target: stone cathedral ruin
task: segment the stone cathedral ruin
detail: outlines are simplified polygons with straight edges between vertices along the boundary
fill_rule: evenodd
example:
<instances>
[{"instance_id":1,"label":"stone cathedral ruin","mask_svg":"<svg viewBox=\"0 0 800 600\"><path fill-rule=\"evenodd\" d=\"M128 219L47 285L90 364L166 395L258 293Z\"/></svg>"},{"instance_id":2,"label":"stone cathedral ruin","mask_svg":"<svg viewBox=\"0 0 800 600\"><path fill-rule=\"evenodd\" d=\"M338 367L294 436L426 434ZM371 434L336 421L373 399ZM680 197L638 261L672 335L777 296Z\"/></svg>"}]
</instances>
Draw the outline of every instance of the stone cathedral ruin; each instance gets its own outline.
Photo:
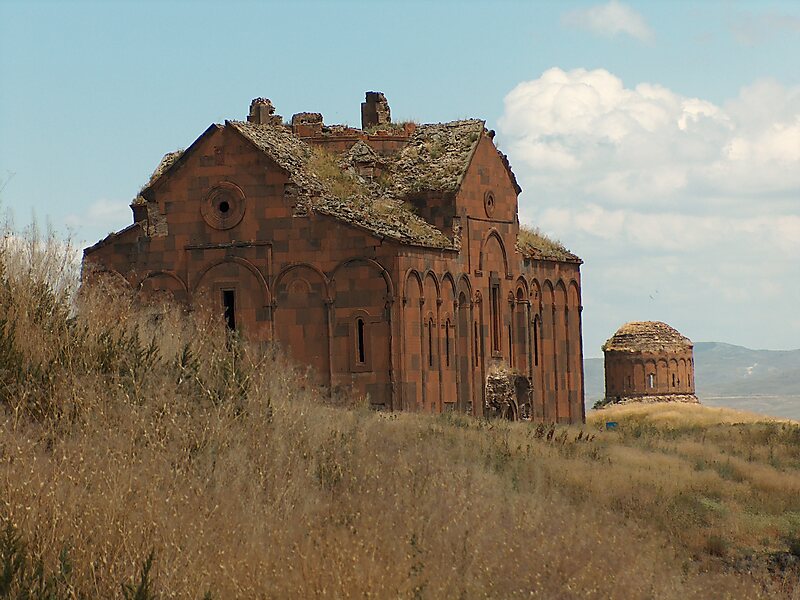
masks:
<instances>
[{"instance_id":1,"label":"stone cathedral ruin","mask_svg":"<svg viewBox=\"0 0 800 600\"><path fill-rule=\"evenodd\" d=\"M133 223L83 251L86 276L111 275L145 296L166 293L187 304L203 296L217 304L229 327L256 342L277 341L297 361L308 366L316 382L331 389L350 389L367 396L375 408L435 412L451 410L564 423L584 421L580 259L555 242L519 227L517 198L521 190L505 156L493 145L494 132L476 119L431 124L393 123L384 94L370 91L361 107L361 128L325 123L320 112L302 112L285 122L266 98L253 99L247 119L210 125L186 150L166 154L132 205Z\"/></svg>"}]
</instances>

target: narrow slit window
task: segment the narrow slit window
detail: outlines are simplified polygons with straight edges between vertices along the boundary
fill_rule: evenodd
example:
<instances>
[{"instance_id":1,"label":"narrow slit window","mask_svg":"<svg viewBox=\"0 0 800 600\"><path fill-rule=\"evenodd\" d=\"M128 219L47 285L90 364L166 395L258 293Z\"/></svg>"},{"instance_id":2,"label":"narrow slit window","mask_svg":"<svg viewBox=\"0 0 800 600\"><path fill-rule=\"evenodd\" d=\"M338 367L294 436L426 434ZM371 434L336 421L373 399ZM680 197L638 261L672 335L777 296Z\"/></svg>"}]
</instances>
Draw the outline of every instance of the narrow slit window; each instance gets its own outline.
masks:
<instances>
[{"instance_id":1,"label":"narrow slit window","mask_svg":"<svg viewBox=\"0 0 800 600\"><path fill-rule=\"evenodd\" d=\"M512 330L512 326L510 323L508 326L508 351L509 363L513 364L513 349Z\"/></svg>"},{"instance_id":2,"label":"narrow slit window","mask_svg":"<svg viewBox=\"0 0 800 600\"><path fill-rule=\"evenodd\" d=\"M363 365L366 361L365 336L365 320L359 317L356 322L356 328L357 362Z\"/></svg>"},{"instance_id":3,"label":"narrow slit window","mask_svg":"<svg viewBox=\"0 0 800 600\"><path fill-rule=\"evenodd\" d=\"M672 387L676 387L676 376L673 372L672 377Z\"/></svg>"},{"instance_id":4,"label":"narrow slit window","mask_svg":"<svg viewBox=\"0 0 800 600\"><path fill-rule=\"evenodd\" d=\"M491 301L492 323L492 349L496 352L500 352L500 314L499 285L493 285L491 289Z\"/></svg>"},{"instance_id":5,"label":"narrow slit window","mask_svg":"<svg viewBox=\"0 0 800 600\"><path fill-rule=\"evenodd\" d=\"M654 388L654 381L655 377L654 374L650 373L652 374L648 374L648 386L650 389Z\"/></svg>"},{"instance_id":6,"label":"narrow slit window","mask_svg":"<svg viewBox=\"0 0 800 600\"><path fill-rule=\"evenodd\" d=\"M445 350L446 366L450 367L450 322L448 319L445 324Z\"/></svg>"},{"instance_id":7,"label":"narrow slit window","mask_svg":"<svg viewBox=\"0 0 800 600\"><path fill-rule=\"evenodd\" d=\"M474 362L476 367L480 366L479 365L479 346L478 327L478 323L474 321Z\"/></svg>"},{"instance_id":8,"label":"narrow slit window","mask_svg":"<svg viewBox=\"0 0 800 600\"><path fill-rule=\"evenodd\" d=\"M534 365L537 366L539 365L539 354L538 350L539 342L539 321L535 319L534 323L533 332L534 358Z\"/></svg>"},{"instance_id":9,"label":"narrow slit window","mask_svg":"<svg viewBox=\"0 0 800 600\"><path fill-rule=\"evenodd\" d=\"M434 326L432 318L430 319L428 325L428 349L429 367L433 367L434 362L433 353L433 330Z\"/></svg>"},{"instance_id":10,"label":"narrow slit window","mask_svg":"<svg viewBox=\"0 0 800 600\"><path fill-rule=\"evenodd\" d=\"M228 329L232 331L236 330L235 300L235 290L222 290L222 299L224 311L224 318Z\"/></svg>"}]
</instances>

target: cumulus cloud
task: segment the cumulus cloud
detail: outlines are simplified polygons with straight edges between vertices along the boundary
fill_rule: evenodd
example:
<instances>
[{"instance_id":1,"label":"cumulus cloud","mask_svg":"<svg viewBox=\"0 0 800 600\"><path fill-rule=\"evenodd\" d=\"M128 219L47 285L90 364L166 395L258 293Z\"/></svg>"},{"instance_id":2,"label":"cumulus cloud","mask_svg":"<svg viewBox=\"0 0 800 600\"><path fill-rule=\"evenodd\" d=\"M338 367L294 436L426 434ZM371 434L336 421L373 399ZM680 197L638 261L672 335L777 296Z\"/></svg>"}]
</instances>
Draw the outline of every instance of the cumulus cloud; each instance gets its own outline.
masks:
<instances>
[{"instance_id":1,"label":"cumulus cloud","mask_svg":"<svg viewBox=\"0 0 800 600\"><path fill-rule=\"evenodd\" d=\"M733 337L722 335L735 319L758 305L771 312L768 318L791 324L800 290L800 148L800 87L785 87L773 81L758 81L742 89L738 96L722 103L684 96L658 84L644 83L629 87L606 69L565 71L554 67L534 80L522 82L507 95L497 138L510 158L525 192L520 198L520 218L558 236L585 259L587 348L620 324L611 321L626 309L633 319L643 304L658 306L661 316L696 323L702 338L736 342ZM800 329L776 325L772 342L760 341L761 346L797 346ZM765 326L756 320L748 325L754 339ZM592 306L619 308L592 314Z\"/></svg>"},{"instance_id":2,"label":"cumulus cloud","mask_svg":"<svg viewBox=\"0 0 800 600\"><path fill-rule=\"evenodd\" d=\"M516 161L524 161L529 175L537 181L568 178L571 187L617 204L639 203L668 198L683 202L691 201L692 192L731 194L798 191L800 178L800 88L785 88L774 82L758 82L742 90L740 96L722 106L697 98L685 97L659 85L644 83L628 89L617 76L605 70L578 69L567 72L554 67L535 80L520 83L507 95L500 128Z\"/></svg>"},{"instance_id":3,"label":"cumulus cloud","mask_svg":"<svg viewBox=\"0 0 800 600\"><path fill-rule=\"evenodd\" d=\"M642 41L650 41L653 37L653 32L642 15L630 7L616 0L612 0L608 3L570 11L562 15L562 23L567 26L582 29L607 37L614 37L621 34L625 34Z\"/></svg>"}]
</instances>

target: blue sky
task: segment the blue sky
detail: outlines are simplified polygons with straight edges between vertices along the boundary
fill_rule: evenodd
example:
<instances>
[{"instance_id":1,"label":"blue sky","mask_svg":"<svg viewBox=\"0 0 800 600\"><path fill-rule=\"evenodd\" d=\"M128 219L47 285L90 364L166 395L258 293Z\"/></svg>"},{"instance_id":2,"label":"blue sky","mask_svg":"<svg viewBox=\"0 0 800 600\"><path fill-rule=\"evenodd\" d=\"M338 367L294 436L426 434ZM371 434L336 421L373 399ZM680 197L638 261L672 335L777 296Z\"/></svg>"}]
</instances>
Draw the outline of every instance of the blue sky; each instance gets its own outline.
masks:
<instances>
[{"instance_id":1,"label":"blue sky","mask_svg":"<svg viewBox=\"0 0 800 600\"><path fill-rule=\"evenodd\" d=\"M90 243L130 222L128 204L164 152L187 146L212 122L244 117L251 97L269 96L284 117L300 111L322 111L327 122L359 123L359 106L365 90L385 91L395 118L431 122L473 116L485 118L522 183L520 218L554 235L583 257L585 355L598 356L600 344L628 319L666 320L696 341L712 340L773 349L800 348L800 117L800 3L794 2L296 2L0 2L0 181L5 182L0 201L20 225L35 217Z\"/></svg>"}]
</instances>

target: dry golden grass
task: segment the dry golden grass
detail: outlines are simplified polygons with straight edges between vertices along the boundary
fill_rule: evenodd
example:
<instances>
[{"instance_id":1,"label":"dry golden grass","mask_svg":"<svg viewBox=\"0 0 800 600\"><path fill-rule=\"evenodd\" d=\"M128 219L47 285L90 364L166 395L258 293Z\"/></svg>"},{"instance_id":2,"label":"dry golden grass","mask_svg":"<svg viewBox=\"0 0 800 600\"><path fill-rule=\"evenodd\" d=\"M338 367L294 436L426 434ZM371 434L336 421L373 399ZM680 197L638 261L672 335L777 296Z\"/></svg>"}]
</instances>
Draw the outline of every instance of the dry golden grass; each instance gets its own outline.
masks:
<instances>
[{"instance_id":1,"label":"dry golden grass","mask_svg":"<svg viewBox=\"0 0 800 600\"><path fill-rule=\"evenodd\" d=\"M476 420L462 415L389 414L333 407L278 355L227 339L220 319L199 308L190 314L166 304L140 308L130 295L101 285L83 293L74 310L66 311L70 286L46 294L37 287L59 270L21 271L14 247L2 249L1 331L0 516L19 534L32 561L42 560L47 573L57 572L58 554L66 548L73 571L54 580L55 598L120 598L121 583L134 585L151 550L154 558L148 598L283 598L336 597L405 598L759 598L792 597L796 573L773 573L756 561L752 574L729 568L737 552L746 546L762 553L779 548L797 514L798 431L793 424L712 420L702 412L662 419L661 409L603 411L582 428L558 428L548 440L548 429L534 424ZM9 584L9 597L17 597L27 580L19 576ZM600 431L599 423L609 416L620 422L617 431Z\"/></svg>"},{"instance_id":2,"label":"dry golden grass","mask_svg":"<svg viewBox=\"0 0 800 600\"><path fill-rule=\"evenodd\" d=\"M519 231L517 242L517 248L523 255L547 258L564 259L572 257L571 254L561 242L548 236L536 227L521 225Z\"/></svg>"}]
</instances>

